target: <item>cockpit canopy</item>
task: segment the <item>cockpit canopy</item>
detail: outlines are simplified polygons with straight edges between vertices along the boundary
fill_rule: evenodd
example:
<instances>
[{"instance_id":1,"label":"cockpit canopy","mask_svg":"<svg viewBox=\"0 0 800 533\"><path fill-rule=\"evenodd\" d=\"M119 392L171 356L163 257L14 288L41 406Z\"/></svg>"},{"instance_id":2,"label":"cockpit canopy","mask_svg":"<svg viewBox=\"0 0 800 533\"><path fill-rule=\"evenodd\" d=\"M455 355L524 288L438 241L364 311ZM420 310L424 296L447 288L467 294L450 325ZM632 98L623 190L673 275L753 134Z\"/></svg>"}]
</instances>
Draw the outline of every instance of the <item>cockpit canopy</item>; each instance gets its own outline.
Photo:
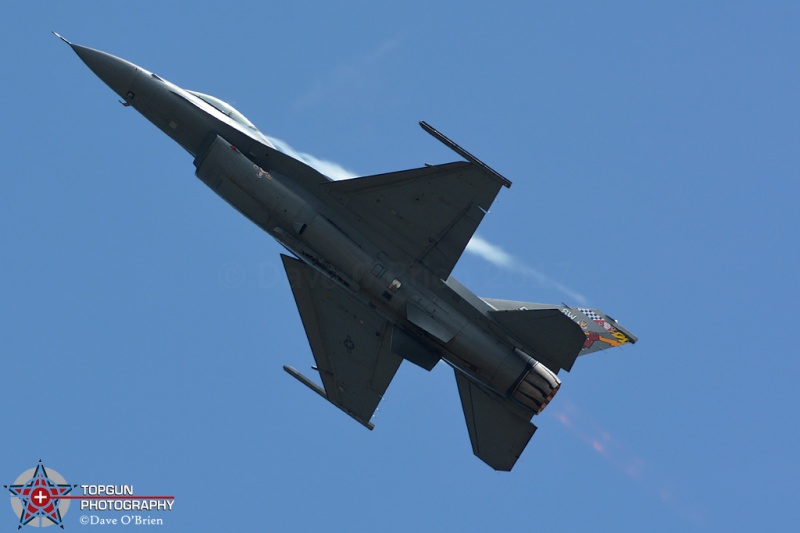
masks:
<instances>
[{"instance_id":1,"label":"cockpit canopy","mask_svg":"<svg viewBox=\"0 0 800 533\"><path fill-rule=\"evenodd\" d=\"M195 91L186 91L199 98L229 117L236 122L245 127L255 132L260 133L260 131L243 115L230 105L223 101L215 97Z\"/></svg>"}]
</instances>

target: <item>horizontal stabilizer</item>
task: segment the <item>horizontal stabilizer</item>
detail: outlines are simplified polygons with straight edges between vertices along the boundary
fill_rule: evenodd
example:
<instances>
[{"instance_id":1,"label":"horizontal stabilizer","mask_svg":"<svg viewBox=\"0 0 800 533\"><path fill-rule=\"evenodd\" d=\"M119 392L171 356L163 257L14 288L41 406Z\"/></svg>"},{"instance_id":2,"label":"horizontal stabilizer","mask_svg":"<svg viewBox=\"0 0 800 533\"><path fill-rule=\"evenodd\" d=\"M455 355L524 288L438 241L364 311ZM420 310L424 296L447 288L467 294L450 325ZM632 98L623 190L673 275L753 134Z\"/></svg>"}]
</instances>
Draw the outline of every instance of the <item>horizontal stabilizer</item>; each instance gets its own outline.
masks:
<instances>
[{"instance_id":1,"label":"horizontal stabilizer","mask_svg":"<svg viewBox=\"0 0 800 533\"><path fill-rule=\"evenodd\" d=\"M579 354L584 343L585 337L580 327L557 309L530 309L522 307L517 309L490 311L490 316L500 324L525 346L527 353L555 372L561 369L570 370Z\"/></svg>"},{"instance_id":2,"label":"horizontal stabilizer","mask_svg":"<svg viewBox=\"0 0 800 533\"><path fill-rule=\"evenodd\" d=\"M523 414L521 407L492 393L487 392L456 369L455 375L473 451L477 457L496 470L510 471L527 445L537 428L529 421L533 413Z\"/></svg>"}]
</instances>

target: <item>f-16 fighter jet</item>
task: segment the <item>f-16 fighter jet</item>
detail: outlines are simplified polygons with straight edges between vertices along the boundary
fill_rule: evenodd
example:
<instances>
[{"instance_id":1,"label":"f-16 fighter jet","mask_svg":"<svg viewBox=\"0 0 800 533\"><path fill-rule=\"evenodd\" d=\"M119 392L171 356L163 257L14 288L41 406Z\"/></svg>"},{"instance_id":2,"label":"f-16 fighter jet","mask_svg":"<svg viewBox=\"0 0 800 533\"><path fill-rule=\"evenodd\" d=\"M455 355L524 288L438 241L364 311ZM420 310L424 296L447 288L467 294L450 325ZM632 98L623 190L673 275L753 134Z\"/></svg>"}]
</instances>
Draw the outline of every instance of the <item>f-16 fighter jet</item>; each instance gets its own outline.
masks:
<instances>
[{"instance_id":1,"label":"f-16 fighter jet","mask_svg":"<svg viewBox=\"0 0 800 533\"><path fill-rule=\"evenodd\" d=\"M596 309L479 298L449 275L501 188L511 186L511 182L423 121L421 127L464 159L460 161L371 176L335 181L275 148L257 128L233 107L213 96L181 88L139 66L104 52L75 44L55 34L67 43L87 66L120 97L123 104L138 111L192 155L198 178L229 204L283 245L290 254L281 256L312 351L321 386L288 365L284 370L370 430L371 418L400 365L404 360L430 371L441 359L453 369L474 454L494 469L510 471L537 428L530 420L547 406L561 385L557 372L571 369L578 356L637 341L621 324Z\"/></svg>"}]
</instances>

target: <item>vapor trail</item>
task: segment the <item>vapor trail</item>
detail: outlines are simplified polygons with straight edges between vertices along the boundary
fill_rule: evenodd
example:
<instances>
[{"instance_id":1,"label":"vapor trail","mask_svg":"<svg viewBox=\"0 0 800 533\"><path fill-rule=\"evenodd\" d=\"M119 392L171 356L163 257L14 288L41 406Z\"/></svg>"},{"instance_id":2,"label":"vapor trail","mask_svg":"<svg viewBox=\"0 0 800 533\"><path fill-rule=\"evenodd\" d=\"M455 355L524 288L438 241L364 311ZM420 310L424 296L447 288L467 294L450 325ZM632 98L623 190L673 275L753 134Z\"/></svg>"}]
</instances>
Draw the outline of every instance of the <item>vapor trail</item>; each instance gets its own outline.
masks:
<instances>
[{"instance_id":1,"label":"vapor trail","mask_svg":"<svg viewBox=\"0 0 800 533\"><path fill-rule=\"evenodd\" d=\"M586 305L587 301L586 297L572 289L529 266L521 262L498 246L491 243L476 234L472 237L465 250L501 268L522 274L535 280L541 285L552 288L562 293L580 305Z\"/></svg>"},{"instance_id":2,"label":"vapor trail","mask_svg":"<svg viewBox=\"0 0 800 533\"><path fill-rule=\"evenodd\" d=\"M332 179L338 181L338 180L349 179L357 176L357 174L348 170L336 163L318 158L310 154L296 150L283 140L273 137L267 135L267 139L281 152L305 163Z\"/></svg>"}]
</instances>

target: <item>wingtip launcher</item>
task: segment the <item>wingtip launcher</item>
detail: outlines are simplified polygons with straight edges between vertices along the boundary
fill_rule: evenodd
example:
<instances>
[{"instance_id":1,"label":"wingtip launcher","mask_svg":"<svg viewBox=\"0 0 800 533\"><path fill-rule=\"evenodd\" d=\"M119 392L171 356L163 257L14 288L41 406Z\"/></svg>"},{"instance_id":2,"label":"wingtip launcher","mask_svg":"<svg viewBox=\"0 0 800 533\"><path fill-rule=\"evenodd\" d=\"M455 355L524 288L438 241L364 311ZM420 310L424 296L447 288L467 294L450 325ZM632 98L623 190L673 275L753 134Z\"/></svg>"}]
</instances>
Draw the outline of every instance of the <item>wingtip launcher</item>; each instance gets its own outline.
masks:
<instances>
[{"instance_id":1,"label":"wingtip launcher","mask_svg":"<svg viewBox=\"0 0 800 533\"><path fill-rule=\"evenodd\" d=\"M512 182L493 169L463 148L424 121L420 121L419 124L425 131L471 163L476 165L490 175L499 180L502 185L508 188L511 186Z\"/></svg>"},{"instance_id":2,"label":"wingtip launcher","mask_svg":"<svg viewBox=\"0 0 800 533\"><path fill-rule=\"evenodd\" d=\"M284 365L283 368L287 373L315 392L358 422L370 430L374 430L374 424L368 421L366 421L354 415L335 403L331 401L324 389L302 374L293 367L288 365Z\"/></svg>"}]
</instances>

